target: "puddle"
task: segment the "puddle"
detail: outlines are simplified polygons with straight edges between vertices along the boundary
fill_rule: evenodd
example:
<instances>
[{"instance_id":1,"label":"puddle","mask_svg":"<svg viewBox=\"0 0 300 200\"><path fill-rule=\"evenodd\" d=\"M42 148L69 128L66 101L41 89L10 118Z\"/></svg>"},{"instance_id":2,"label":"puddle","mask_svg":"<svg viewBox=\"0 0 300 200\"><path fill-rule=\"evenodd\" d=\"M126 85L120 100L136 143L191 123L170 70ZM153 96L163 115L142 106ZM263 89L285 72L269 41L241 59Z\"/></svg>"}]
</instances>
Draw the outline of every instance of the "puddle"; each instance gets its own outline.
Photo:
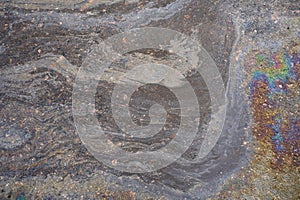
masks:
<instances>
[{"instance_id":1,"label":"puddle","mask_svg":"<svg viewBox=\"0 0 300 200\"><path fill-rule=\"evenodd\" d=\"M163 198L170 199L203 199L215 196L227 179L248 165L252 152L251 116L243 66L236 64L236 53L248 45L244 40L252 37L251 33L255 34L269 29L260 25L259 17L272 17L267 14L270 9L274 10L273 15L283 14L296 15L292 10L292 4L281 5L282 11L260 2L252 7L262 9L262 14L254 9L248 9L249 5L234 1L192 1L188 0L166 1L61 1L29 1L25 4L18 0L1 3L1 22L0 53L3 59L0 65L0 74L1 158L1 177L2 197L23 195L38 198L82 198L117 198L123 195L127 199ZM213 102L206 79L193 70L183 76L193 88L199 105L199 120L198 130L190 145L180 158L168 165L151 172L142 173L124 172L98 161L86 147L85 143L76 130L76 119L72 112L72 94L77 73L92 52L94 47L114 35L133 28L152 27L150 26L172 29L198 41L215 62L226 93L226 118L222 132L213 149L203 158L198 155L205 140L205 134L214 115ZM166 80L165 85L147 84L134 91L131 97L127 96L132 120L135 124L145 126L151 124L152 116L160 115L159 108L149 109L158 103L165 108L166 121L154 121L161 129L161 123L165 123L159 133L150 138L130 137L115 120L114 111L111 105L113 92L117 84L115 80L136 66L153 63L185 69L188 63L174 52L143 48L144 49L127 52L114 62L103 74L102 80L95 85L95 117L112 144L128 153L143 151L156 151L171 143L180 127L180 102L169 88L184 87L186 83L171 78ZM162 71L155 70L156 74L149 69L150 78L145 74L139 77L138 81L161 76L165 72L162 66ZM29 185L39 189L39 195L23 185ZM91 196L86 192L92 187ZM79 190L79 186L84 183L84 188ZM59 188L62 183L68 186ZM112 166L118 161L113 160ZM161 159L167 159L163 154Z\"/></svg>"}]
</instances>

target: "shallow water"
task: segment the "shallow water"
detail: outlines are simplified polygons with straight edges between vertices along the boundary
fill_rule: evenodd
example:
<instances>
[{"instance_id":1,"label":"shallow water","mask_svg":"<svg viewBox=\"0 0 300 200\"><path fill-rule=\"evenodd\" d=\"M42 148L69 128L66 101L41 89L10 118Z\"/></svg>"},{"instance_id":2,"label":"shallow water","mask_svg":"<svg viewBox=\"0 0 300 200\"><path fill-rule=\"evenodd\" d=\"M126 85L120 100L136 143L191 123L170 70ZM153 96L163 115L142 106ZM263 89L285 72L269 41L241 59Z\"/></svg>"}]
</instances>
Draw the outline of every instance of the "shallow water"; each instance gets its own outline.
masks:
<instances>
[{"instance_id":1,"label":"shallow water","mask_svg":"<svg viewBox=\"0 0 300 200\"><path fill-rule=\"evenodd\" d=\"M92 1L76 2L32 4L25 5L19 1L1 2L1 40L0 53L2 57L0 79L1 102L0 106L1 112L1 179L3 191L1 195L53 198L65 197L74 198L97 198L93 195L98 191L102 196L106 189L113 192L126 191L133 191L138 199L147 197L172 199L176 198L201 199L214 196L223 182L232 174L248 164L252 138L249 128L251 118L249 112L248 98L245 93L247 86L243 85L245 76L242 67L235 63L235 52L248 45L243 39L250 37L252 32L262 31L268 28L259 25L265 21L259 19L268 17L270 8L276 13L283 7L281 14L290 13L293 4L288 4L275 8L269 5L234 2L177 0L178 1L130 1L120 2ZM142 174L124 172L113 169L95 159L81 140L75 126L72 110L72 92L77 72L95 46L111 36L133 28L149 27L152 26L173 29L189 36L200 42L215 62L223 80L228 101L225 124L217 144L205 158L197 158L212 116L212 104L205 78L198 73L188 73L185 77L193 87L198 100L200 115L199 128L193 141L186 152L175 162L159 170ZM145 49L126 53L121 59L114 62L110 70L106 71L103 81L98 82L96 93L95 106L98 121L112 142L128 152L156 150L170 143L180 126L179 101L165 86L146 85L133 93L130 110L136 123L146 125L150 123L149 110L150 106L158 102L167 109L166 127L153 138L141 139L126 137L114 121L111 105L111 96L116 83L110 79L116 77L137 65L154 62L170 66L185 66L178 56L171 52ZM50 189L58 184L57 180L70 185L74 184L89 183L82 189L69 187L55 190ZM18 182L40 188L39 184L47 184L38 194L13 182ZM100 179L102 187L85 194L88 187L100 184L93 179Z\"/></svg>"}]
</instances>

